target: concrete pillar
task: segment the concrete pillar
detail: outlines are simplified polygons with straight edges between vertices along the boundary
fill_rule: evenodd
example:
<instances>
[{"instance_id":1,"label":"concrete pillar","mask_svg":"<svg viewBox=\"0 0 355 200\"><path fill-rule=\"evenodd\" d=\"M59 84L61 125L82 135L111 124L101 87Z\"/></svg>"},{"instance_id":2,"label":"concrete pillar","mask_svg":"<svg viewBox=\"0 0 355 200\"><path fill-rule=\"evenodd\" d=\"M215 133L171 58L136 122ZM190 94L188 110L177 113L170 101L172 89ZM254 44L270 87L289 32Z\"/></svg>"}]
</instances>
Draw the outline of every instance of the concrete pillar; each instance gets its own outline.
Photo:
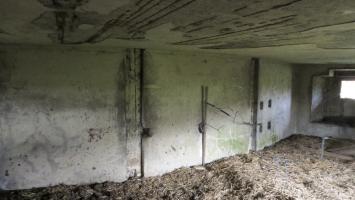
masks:
<instances>
[{"instance_id":1,"label":"concrete pillar","mask_svg":"<svg viewBox=\"0 0 355 200\"><path fill-rule=\"evenodd\" d=\"M125 61L125 115L127 146L126 145L127 157L127 171L128 177L134 177L142 175L141 145L141 135L142 131L141 120L141 63L141 50L137 49L129 49L126 56Z\"/></svg>"}]
</instances>

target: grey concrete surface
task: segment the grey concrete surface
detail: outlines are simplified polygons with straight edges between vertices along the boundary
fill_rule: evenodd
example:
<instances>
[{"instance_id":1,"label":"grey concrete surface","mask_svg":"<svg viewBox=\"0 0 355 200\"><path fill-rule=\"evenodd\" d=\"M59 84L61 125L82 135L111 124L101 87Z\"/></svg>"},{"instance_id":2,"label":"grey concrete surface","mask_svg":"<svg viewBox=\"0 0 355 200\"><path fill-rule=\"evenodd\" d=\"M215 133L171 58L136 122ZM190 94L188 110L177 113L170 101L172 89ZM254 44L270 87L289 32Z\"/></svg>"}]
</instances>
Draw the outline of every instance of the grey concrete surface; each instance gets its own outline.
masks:
<instances>
[{"instance_id":1,"label":"grey concrete surface","mask_svg":"<svg viewBox=\"0 0 355 200\"><path fill-rule=\"evenodd\" d=\"M124 88L122 62L125 52L119 49L116 53L98 52L82 52L65 49L59 50L38 50L5 51L1 57L0 125L0 189L15 189L45 186L64 183L69 184L74 184L107 181L122 181L126 179L126 141L124 117Z\"/></svg>"},{"instance_id":2,"label":"grey concrete surface","mask_svg":"<svg viewBox=\"0 0 355 200\"><path fill-rule=\"evenodd\" d=\"M246 58L223 55L165 52L157 51L148 51L145 56L146 64L144 84L144 126L151 129L152 137L145 138L144 143L145 175L157 175L181 166L201 164L201 154L202 148L201 135L198 131L198 125L201 121L201 85L209 86L208 102L226 111L230 116L210 106L207 112L207 125L206 158L207 162L238 153L244 153L248 151L251 129L250 122L251 118L250 91L251 87L250 70L250 58Z\"/></svg>"},{"instance_id":3,"label":"grey concrete surface","mask_svg":"<svg viewBox=\"0 0 355 200\"><path fill-rule=\"evenodd\" d=\"M316 123L311 123L311 103L320 99L312 99L312 76L327 73L328 68L345 67L331 63L355 63L355 0L332 1L328 0L238 0L131 0L1 0L0 5L0 189L19 189L57 184L77 184L110 181L123 181L129 177L142 175L153 176L184 166L201 164L201 135L198 131L198 125L201 121L201 85L209 87L207 119L207 162L239 153L247 153L251 146L253 75L251 57L260 58L259 92L259 103L263 101L263 109L258 105L258 123L262 125L258 127L257 140L257 149L262 149L294 133L321 136L355 138L355 129L345 126ZM342 101L342 113L347 116L354 113L354 102ZM149 135L142 137L142 130L149 130ZM315 63L329 65L310 65ZM287 63L304 63L294 65Z\"/></svg>"},{"instance_id":4,"label":"grey concrete surface","mask_svg":"<svg viewBox=\"0 0 355 200\"><path fill-rule=\"evenodd\" d=\"M312 98L312 77L320 75L326 75L329 73L329 69L338 68L354 68L354 65L295 65L294 68L294 76L293 87L294 93L292 101L293 103L293 116L296 120L297 123L295 127L294 133L299 133L309 135L313 135L323 137L330 136L334 137L347 138L355 138L355 129L348 126L344 126L331 124L319 123L312 123L311 117L311 113L312 107L311 108ZM339 108L337 104L333 110L337 115L341 115ZM350 107L346 108L349 112L353 110L353 108L349 103ZM341 94L337 94L338 96Z\"/></svg>"},{"instance_id":5,"label":"grey concrete surface","mask_svg":"<svg viewBox=\"0 0 355 200\"><path fill-rule=\"evenodd\" d=\"M201 164L201 135L198 130L198 125L201 121L201 85L209 86L207 121L207 162L240 153L247 153L251 146L251 128L253 76L250 57L194 52L148 50L140 57L139 51L134 50L67 47L32 47L24 48L20 47L2 49L0 56L0 189L19 189L60 184L77 184L110 181L123 181L132 176L139 176L143 171L146 176L159 175L180 167ZM354 129L332 125L315 124L310 122L311 96L311 79L313 75L324 73L331 67L345 67L330 65L291 65L284 62L267 59L260 59L259 100L264 102L263 111L259 108L258 123L263 124L263 131L257 134L257 148L262 149L294 133L300 133L320 136L353 137ZM141 135L143 127L150 129L150 136L143 137L141 150ZM140 124L140 103L142 103L142 124ZM140 58L145 60L140 64ZM143 80L138 79L143 75Z\"/></svg>"},{"instance_id":6,"label":"grey concrete surface","mask_svg":"<svg viewBox=\"0 0 355 200\"><path fill-rule=\"evenodd\" d=\"M258 125L259 123L257 134L257 149L262 149L267 146L269 146L280 140L290 136L294 121L291 114L292 108L292 87L293 73L292 66L286 63L263 59L260 63L259 84L259 93L258 116ZM260 106L261 101L263 105L262 110Z\"/></svg>"},{"instance_id":7,"label":"grey concrete surface","mask_svg":"<svg viewBox=\"0 0 355 200\"><path fill-rule=\"evenodd\" d=\"M355 50L354 28L355 18L355 2L351 0L334 1L330 0L270 0L266 1L252 0L240 0L236 1L224 0L120 0L58 0L54 1L42 0L1 0L0 5L0 43L7 44L68 44L77 45L84 44L141 48L198 50L203 51L221 52L258 57L270 57L298 63L326 63L330 62L355 63L353 56Z\"/></svg>"}]
</instances>

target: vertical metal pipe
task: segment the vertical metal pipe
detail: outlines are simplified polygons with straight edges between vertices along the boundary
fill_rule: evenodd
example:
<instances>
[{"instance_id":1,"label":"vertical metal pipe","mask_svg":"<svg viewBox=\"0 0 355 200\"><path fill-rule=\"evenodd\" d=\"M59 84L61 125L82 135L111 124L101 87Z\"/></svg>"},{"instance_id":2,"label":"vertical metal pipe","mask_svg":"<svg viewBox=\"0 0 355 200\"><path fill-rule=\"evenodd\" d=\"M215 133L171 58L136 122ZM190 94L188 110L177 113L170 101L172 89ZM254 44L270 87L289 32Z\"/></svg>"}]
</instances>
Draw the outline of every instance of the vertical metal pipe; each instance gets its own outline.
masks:
<instances>
[{"instance_id":1,"label":"vertical metal pipe","mask_svg":"<svg viewBox=\"0 0 355 200\"><path fill-rule=\"evenodd\" d=\"M202 137L201 143L202 151L202 156L201 154L202 160L202 165L204 165L205 157L205 144L204 146L205 138L204 140L205 134L205 116L205 90L204 86L201 86L201 125L200 125Z\"/></svg>"},{"instance_id":2,"label":"vertical metal pipe","mask_svg":"<svg viewBox=\"0 0 355 200\"><path fill-rule=\"evenodd\" d=\"M203 93L203 101L202 99L203 114L202 131L203 129L202 134L202 165L205 165L206 151L206 133L207 115L207 111L208 93L208 87L206 86L204 87L202 87Z\"/></svg>"},{"instance_id":3,"label":"vertical metal pipe","mask_svg":"<svg viewBox=\"0 0 355 200\"><path fill-rule=\"evenodd\" d=\"M322 137L321 148L321 159L325 158L324 157L325 145L325 141L329 138L327 137Z\"/></svg>"},{"instance_id":4,"label":"vertical metal pipe","mask_svg":"<svg viewBox=\"0 0 355 200\"><path fill-rule=\"evenodd\" d=\"M139 91L140 97L139 101L140 125L141 135L140 140L141 138L140 144L141 156L140 161L141 161L140 165L141 171L141 177L144 177L144 142L143 138L144 122L144 110L143 105L144 107L144 101L143 97L144 93L144 69L145 61L144 57L145 55L145 51L144 49L140 49L139 53L141 54L139 55L140 61L140 77L139 75L140 81Z\"/></svg>"},{"instance_id":5,"label":"vertical metal pipe","mask_svg":"<svg viewBox=\"0 0 355 200\"><path fill-rule=\"evenodd\" d=\"M252 82L252 89L253 93L252 100L252 125L253 123L252 129L251 140L252 138L251 144L251 148L254 152L257 148L257 139L258 115L258 111L259 91L259 74L260 62L258 58L252 58L252 62L251 60L253 66L252 71L253 71L252 76L253 80L251 80Z\"/></svg>"}]
</instances>

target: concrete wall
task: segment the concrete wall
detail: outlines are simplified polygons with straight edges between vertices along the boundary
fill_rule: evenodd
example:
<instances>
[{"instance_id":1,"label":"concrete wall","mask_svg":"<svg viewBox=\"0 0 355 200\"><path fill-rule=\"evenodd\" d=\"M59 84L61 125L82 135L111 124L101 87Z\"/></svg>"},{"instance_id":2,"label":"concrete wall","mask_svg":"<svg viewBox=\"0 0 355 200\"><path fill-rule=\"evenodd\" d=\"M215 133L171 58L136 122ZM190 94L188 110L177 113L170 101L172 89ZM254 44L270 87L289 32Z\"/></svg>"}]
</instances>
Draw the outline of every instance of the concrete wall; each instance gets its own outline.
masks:
<instances>
[{"instance_id":1,"label":"concrete wall","mask_svg":"<svg viewBox=\"0 0 355 200\"><path fill-rule=\"evenodd\" d=\"M315 76L312 82L312 97L311 114L311 118L312 122L320 122L339 123L339 125L346 125L347 120L348 122L355 121L350 119L355 117L355 100L351 99L342 99L340 94L341 90L342 80L347 77L341 77L337 76L333 77ZM347 125L353 124L352 122Z\"/></svg>"},{"instance_id":2,"label":"concrete wall","mask_svg":"<svg viewBox=\"0 0 355 200\"><path fill-rule=\"evenodd\" d=\"M126 138L124 130L124 92L123 71L121 67L124 53L119 50L114 53L95 51L86 52L80 51L72 51L66 48L62 50L44 49L29 50L25 49L18 51L14 49L4 52L0 60L0 179L0 189L13 189L45 186L63 183L68 184L74 184L107 181L121 181L126 179Z\"/></svg>"},{"instance_id":3,"label":"concrete wall","mask_svg":"<svg viewBox=\"0 0 355 200\"><path fill-rule=\"evenodd\" d=\"M311 116L312 88L312 77L318 75L327 75L329 69L334 68L355 68L355 65L295 65L294 68L294 80L293 87L294 93L293 102L296 102L293 106L293 115L297 120L296 128L293 133L298 133L302 134L320 136L320 137L329 136L344 138L355 138L355 129L349 127L330 124L320 123L312 123L310 118Z\"/></svg>"},{"instance_id":4,"label":"concrete wall","mask_svg":"<svg viewBox=\"0 0 355 200\"><path fill-rule=\"evenodd\" d=\"M201 135L198 131L198 125L201 121L201 85L209 86L208 101L227 112L229 116L209 106L207 113L207 124L206 161L208 162L238 153L246 153L248 149L251 130L251 126L243 123L250 123L251 115L250 93L252 80L251 75L250 58L243 58L227 55L174 52L147 51L145 57L146 63L144 75L144 109L145 127L151 128L152 137L143 139L144 149L145 176L157 175L182 166L201 164L201 154L202 148Z\"/></svg>"},{"instance_id":5,"label":"concrete wall","mask_svg":"<svg viewBox=\"0 0 355 200\"><path fill-rule=\"evenodd\" d=\"M16 189L45 186L57 184L77 184L110 181L122 181L133 175L140 175L140 134L139 123L140 65L138 52L118 50L114 52L74 50L69 48L57 49L11 49L0 55L0 189ZM201 85L209 86L208 102L212 105L208 107L207 118L206 162L241 153L247 153L251 144L251 126L253 83L253 70L250 58L228 55L185 52L148 51L144 53L143 82L143 126L150 129L151 137L143 137L143 156L145 176L158 175L180 167L201 164L202 139L197 127L201 120ZM258 133L258 146L259 150L289 135L287 130L290 126L291 88L292 71L290 65L262 59L260 71L260 100L264 100L264 110L260 111L259 123L263 123L263 133ZM272 130L267 130L267 121L272 121ZM268 108L266 102L272 98L272 107Z\"/></svg>"},{"instance_id":6,"label":"concrete wall","mask_svg":"<svg viewBox=\"0 0 355 200\"><path fill-rule=\"evenodd\" d=\"M258 125L259 123L257 134L257 149L261 149L267 146L269 146L282 139L288 137L292 133L293 121L291 113L292 99L292 82L293 74L291 65L285 63L262 59L260 63L259 80L259 93L258 116ZM263 104L263 109L260 108L261 101ZM269 102L271 99L271 107L269 107ZM268 123L272 124L268 129Z\"/></svg>"}]
</instances>

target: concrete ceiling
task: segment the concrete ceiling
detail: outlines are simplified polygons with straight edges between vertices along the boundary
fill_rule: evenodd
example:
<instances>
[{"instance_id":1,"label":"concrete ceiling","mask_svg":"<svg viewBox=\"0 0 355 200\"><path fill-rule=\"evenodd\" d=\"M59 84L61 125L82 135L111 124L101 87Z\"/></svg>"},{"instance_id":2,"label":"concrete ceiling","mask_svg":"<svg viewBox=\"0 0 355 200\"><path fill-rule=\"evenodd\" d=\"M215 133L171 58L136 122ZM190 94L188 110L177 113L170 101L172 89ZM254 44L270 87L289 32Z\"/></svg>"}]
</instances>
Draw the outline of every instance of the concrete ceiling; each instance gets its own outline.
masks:
<instances>
[{"instance_id":1,"label":"concrete ceiling","mask_svg":"<svg viewBox=\"0 0 355 200\"><path fill-rule=\"evenodd\" d=\"M315 63L355 63L355 0L203 0L0 0L0 43L5 44L75 45L82 46L93 45L97 46L172 49L229 53L244 55L276 58L290 62Z\"/></svg>"}]
</instances>

